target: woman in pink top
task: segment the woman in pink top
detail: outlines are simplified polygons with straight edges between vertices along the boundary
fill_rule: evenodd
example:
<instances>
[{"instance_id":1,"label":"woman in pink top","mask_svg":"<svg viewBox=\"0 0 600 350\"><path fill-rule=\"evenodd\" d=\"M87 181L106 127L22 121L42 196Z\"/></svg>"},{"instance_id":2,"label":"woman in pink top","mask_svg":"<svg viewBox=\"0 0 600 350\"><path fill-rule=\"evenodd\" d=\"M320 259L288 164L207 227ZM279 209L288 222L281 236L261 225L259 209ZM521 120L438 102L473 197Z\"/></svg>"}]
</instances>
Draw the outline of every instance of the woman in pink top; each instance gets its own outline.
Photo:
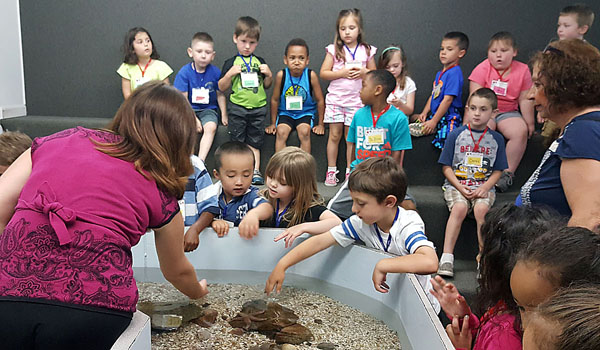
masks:
<instances>
[{"instance_id":1,"label":"woman in pink top","mask_svg":"<svg viewBox=\"0 0 600 350\"><path fill-rule=\"evenodd\" d=\"M195 139L195 117L185 98L176 90L160 82L150 82L139 88L121 106L107 130L92 130L79 127L34 140L31 148L20 156L0 179L0 310L0 334L3 349L108 349L128 325L135 310L138 294L133 274L131 248L150 227L154 230L158 255L164 277L190 298L199 298L207 293L206 280L198 282L194 269L183 253L183 222L177 202L182 196L188 175L193 171L190 161Z\"/></svg>"},{"instance_id":2,"label":"woman in pink top","mask_svg":"<svg viewBox=\"0 0 600 350\"><path fill-rule=\"evenodd\" d=\"M495 92L498 98L498 106L499 114L487 125L492 129L499 131L507 140L506 145L506 152L508 164L508 169L504 171L496 186L500 192L506 191L512 184L513 177L525 151L528 137L532 135L535 126L533 102L528 99L527 95L532 83L530 71L527 65L514 59L518 53L515 38L509 32L500 32L493 35L488 45L488 58L478 65L469 76L471 93L482 87L490 88ZM469 121L466 116L465 123Z\"/></svg>"}]
</instances>

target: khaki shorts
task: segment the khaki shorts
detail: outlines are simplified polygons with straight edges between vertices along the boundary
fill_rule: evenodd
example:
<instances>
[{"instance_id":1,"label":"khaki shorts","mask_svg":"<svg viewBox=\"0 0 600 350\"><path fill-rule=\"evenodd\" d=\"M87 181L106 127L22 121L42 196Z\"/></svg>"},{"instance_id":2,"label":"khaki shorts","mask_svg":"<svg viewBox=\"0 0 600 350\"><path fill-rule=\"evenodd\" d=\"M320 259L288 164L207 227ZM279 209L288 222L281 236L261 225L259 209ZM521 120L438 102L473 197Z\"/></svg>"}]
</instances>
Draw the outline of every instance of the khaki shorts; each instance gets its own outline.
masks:
<instances>
[{"instance_id":1,"label":"khaki shorts","mask_svg":"<svg viewBox=\"0 0 600 350\"><path fill-rule=\"evenodd\" d=\"M487 198L478 198L470 200L466 198L456 189L452 187L447 187L444 192L444 198L450 212L455 203L464 203L469 208L469 212L471 212L474 206L478 204L484 204L491 208L495 201L496 193L493 191L489 191Z\"/></svg>"}]
</instances>

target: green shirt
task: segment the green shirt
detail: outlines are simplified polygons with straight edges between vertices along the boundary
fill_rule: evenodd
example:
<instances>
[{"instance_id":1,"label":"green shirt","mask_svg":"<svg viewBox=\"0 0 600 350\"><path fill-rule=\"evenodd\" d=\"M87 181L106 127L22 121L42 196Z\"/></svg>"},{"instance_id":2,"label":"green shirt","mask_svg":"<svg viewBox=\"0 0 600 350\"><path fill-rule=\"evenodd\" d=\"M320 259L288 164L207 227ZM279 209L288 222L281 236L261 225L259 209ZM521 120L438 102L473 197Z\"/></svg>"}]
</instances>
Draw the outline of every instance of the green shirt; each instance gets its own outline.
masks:
<instances>
[{"instance_id":1,"label":"green shirt","mask_svg":"<svg viewBox=\"0 0 600 350\"><path fill-rule=\"evenodd\" d=\"M232 92L230 95L230 101L247 109L252 109L262 107L267 104L267 98L264 86L264 75L260 71L259 66L262 64L266 64L265 60L260 57L253 55L250 57L244 57L242 61L241 55L237 55L225 61L225 62L221 71L223 77L233 65L238 65L242 66L242 72L247 72L248 70L246 64L250 65L250 71L258 73L259 86L254 88L246 88L242 87L241 79L241 75L239 74L233 77L231 83Z\"/></svg>"}]
</instances>

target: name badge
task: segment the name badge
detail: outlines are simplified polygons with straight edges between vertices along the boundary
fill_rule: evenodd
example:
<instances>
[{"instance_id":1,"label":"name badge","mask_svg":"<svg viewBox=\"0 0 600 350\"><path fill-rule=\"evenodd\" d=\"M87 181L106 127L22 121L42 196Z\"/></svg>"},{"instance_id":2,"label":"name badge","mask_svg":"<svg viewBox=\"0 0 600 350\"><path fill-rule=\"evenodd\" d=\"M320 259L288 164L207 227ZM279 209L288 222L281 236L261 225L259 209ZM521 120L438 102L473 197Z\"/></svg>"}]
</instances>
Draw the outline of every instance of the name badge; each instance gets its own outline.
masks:
<instances>
[{"instance_id":1,"label":"name badge","mask_svg":"<svg viewBox=\"0 0 600 350\"><path fill-rule=\"evenodd\" d=\"M466 164L464 164L468 167L482 167L483 163L483 155L479 153L470 152L466 152Z\"/></svg>"},{"instance_id":2,"label":"name badge","mask_svg":"<svg viewBox=\"0 0 600 350\"><path fill-rule=\"evenodd\" d=\"M432 93L434 99L438 97L440 95L443 84L442 80L441 82L440 80L438 84L435 84L435 81L434 83Z\"/></svg>"},{"instance_id":3,"label":"name badge","mask_svg":"<svg viewBox=\"0 0 600 350\"><path fill-rule=\"evenodd\" d=\"M178 201L178 206L179 204L181 214L185 220L186 215L185 206L185 202L183 199Z\"/></svg>"},{"instance_id":4,"label":"name badge","mask_svg":"<svg viewBox=\"0 0 600 350\"><path fill-rule=\"evenodd\" d=\"M135 80L135 86L136 88L142 85L151 80L149 77L141 77Z\"/></svg>"},{"instance_id":5,"label":"name badge","mask_svg":"<svg viewBox=\"0 0 600 350\"><path fill-rule=\"evenodd\" d=\"M384 137L385 137L383 129L369 129L365 131L365 135L367 140L368 145L380 145L384 144Z\"/></svg>"},{"instance_id":6,"label":"name badge","mask_svg":"<svg viewBox=\"0 0 600 350\"><path fill-rule=\"evenodd\" d=\"M286 110L302 110L303 106L303 101L302 96L286 96Z\"/></svg>"},{"instance_id":7,"label":"name badge","mask_svg":"<svg viewBox=\"0 0 600 350\"><path fill-rule=\"evenodd\" d=\"M258 74L255 72L242 72L241 75L241 79L242 87L245 88L254 88L259 87Z\"/></svg>"},{"instance_id":8,"label":"name badge","mask_svg":"<svg viewBox=\"0 0 600 350\"><path fill-rule=\"evenodd\" d=\"M345 68L352 69L361 69L362 67L362 62L360 61L346 61L345 64Z\"/></svg>"},{"instance_id":9,"label":"name badge","mask_svg":"<svg viewBox=\"0 0 600 350\"><path fill-rule=\"evenodd\" d=\"M193 88L192 91L192 102L198 104L208 104L210 99L209 94L209 90L203 87L201 88Z\"/></svg>"},{"instance_id":10,"label":"name badge","mask_svg":"<svg viewBox=\"0 0 600 350\"><path fill-rule=\"evenodd\" d=\"M499 80L492 80L491 89L492 90L499 96L506 96L508 84L508 82L503 82Z\"/></svg>"}]
</instances>

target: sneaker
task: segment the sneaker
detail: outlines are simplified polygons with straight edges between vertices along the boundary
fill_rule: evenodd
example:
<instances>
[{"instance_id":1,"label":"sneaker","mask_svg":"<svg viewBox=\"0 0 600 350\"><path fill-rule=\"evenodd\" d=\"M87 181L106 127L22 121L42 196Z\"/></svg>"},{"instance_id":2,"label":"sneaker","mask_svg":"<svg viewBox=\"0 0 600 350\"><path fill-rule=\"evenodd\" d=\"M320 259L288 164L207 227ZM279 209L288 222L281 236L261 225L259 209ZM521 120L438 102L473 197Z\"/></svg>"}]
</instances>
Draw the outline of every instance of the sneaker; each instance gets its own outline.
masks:
<instances>
[{"instance_id":1,"label":"sneaker","mask_svg":"<svg viewBox=\"0 0 600 350\"><path fill-rule=\"evenodd\" d=\"M448 277L452 277L454 276L453 267L453 263L451 262L444 262L440 264L437 273L438 275Z\"/></svg>"},{"instance_id":2,"label":"sneaker","mask_svg":"<svg viewBox=\"0 0 600 350\"><path fill-rule=\"evenodd\" d=\"M507 191L509 187L513 184L514 173L513 173L509 171L504 171L496 184L496 188L499 192L503 192Z\"/></svg>"},{"instance_id":3,"label":"sneaker","mask_svg":"<svg viewBox=\"0 0 600 350\"><path fill-rule=\"evenodd\" d=\"M337 186L338 180L336 175L337 175L339 171L328 171L326 175L325 183L324 181L325 186Z\"/></svg>"},{"instance_id":4,"label":"sneaker","mask_svg":"<svg viewBox=\"0 0 600 350\"><path fill-rule=\"evenodd\" d=\"M412 136L416 137L420 137L424 135L423 128L423 126L421 122L414 122L409 124L409 132L411 135Z\"/></svg>"},{"instance_id":5,"label":"sneaker","mask_svg":"<svg viewBox=\"0 0 600 350\"><path fill-rule=\"evenodd\" d=\"M259 170L254 170L253 176L252 179L252 185L264 185L264 180Z\"/></svg>"}]
</instances>

